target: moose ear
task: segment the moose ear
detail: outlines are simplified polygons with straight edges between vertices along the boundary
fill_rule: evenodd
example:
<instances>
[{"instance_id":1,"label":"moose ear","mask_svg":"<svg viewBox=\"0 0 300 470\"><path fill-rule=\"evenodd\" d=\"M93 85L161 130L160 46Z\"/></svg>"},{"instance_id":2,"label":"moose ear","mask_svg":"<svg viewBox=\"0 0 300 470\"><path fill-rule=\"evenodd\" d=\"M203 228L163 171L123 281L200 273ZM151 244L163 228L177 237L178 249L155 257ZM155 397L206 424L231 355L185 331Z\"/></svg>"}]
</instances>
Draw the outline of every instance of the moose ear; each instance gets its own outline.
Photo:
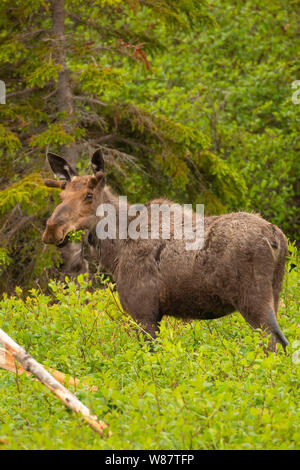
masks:
<instances>
[{"instance_id":1,"label":"moose ear","mask_svg":"<svg viewBox=\"0 0 300 470\"><path fill-rule=\"evenodd\" d=\"M91 162L92 169L95 175L98 171L104 172L104 159L103 154L101 149L99 149L95 151L92 157Z\"/></svg>"},{"instance_id":2,"label":"moose ear","mask_svg":"<svg viewBox=\"0 0 300 470\"><path fill-rule=\"evenodd\" d=\"M61 180L64 180L71 181L72 177L76 176L77 172L68 164L66 160L53 153L48 152L47 157L51 168L54 173L55 177Z\"/></svg>"}]
</instances>

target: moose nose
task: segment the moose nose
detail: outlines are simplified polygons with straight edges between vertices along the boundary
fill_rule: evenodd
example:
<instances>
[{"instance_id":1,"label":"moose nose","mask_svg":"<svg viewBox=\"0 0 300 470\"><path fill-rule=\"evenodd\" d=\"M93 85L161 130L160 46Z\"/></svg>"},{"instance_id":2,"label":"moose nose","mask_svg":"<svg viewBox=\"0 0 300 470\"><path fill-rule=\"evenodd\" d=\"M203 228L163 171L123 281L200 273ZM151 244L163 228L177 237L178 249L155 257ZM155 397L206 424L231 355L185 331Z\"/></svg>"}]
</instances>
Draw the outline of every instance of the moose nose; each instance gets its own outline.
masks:
<instances>
[{"instance_id":1,"label":"moose nose","mask_svg":"<svg viewBox=\"0 0 300 470\"><path fill-rule=\"evenodd\" d=\"M42 237L42 241L47 244L52 244L59 245L64 242L65 236L63 230L55 224L51 224L47 223L47 225Z\"/></svg>"},{"instance_id":2,"label":"moose nose","mask_svg":"<svg viewBox=\"0 0 300 470\"><path fill-rule=\"evenodd\" d=\"M56 208L51 216L47 221L46 228L42 237L43 242L47 244L52 244L59 245L63 243L66 237L65 236L68 232L70 213L71 215L73 209L63 203Z\"/></svg>"},{"instance_id":3,"label":"moose nose","mask_svg":"<svg viewBox=\"0 0 300 470\"><path fill-rule=\"evenodd\" d=\"M43 234L42 239L43 242L47 244L54 244L55 242L53 234L53 231L49 230L49 228L47 227Z\"/></svg>"},{"instance_id":4,"label":"moose nose","mask_svg":"<svg viewBox=\"0 0 300 470\"><path fill-rule=\"evenodd\" d=\"M49 235L46 229L45 232L43 234L42 239L43 243L48 244L52 243L51 242Z\"/></svg>"}]
</instances>

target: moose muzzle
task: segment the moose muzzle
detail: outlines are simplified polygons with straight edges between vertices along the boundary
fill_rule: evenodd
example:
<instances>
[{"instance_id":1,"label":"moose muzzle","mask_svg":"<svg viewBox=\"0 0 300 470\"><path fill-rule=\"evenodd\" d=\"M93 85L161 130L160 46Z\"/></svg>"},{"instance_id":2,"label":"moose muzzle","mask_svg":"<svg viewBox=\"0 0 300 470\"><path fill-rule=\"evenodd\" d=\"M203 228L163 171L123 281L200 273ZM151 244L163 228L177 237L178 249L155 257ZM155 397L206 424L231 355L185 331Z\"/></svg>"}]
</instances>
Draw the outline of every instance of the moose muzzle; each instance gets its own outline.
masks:
<instances>
[{"instance_id":1,"label":"moose muzzle","mask_svg":"<svg viewBox=\"0 0 300 470\"><path fill-rule=\"evenodd\" d=\"M64 241L67 234L63 229L63 227L59 226L56 224L47 222L46 228L44 232L42 237L42 241L47 244L50 244L61 245Z\"/></svg>"},{"instance_id":2,"label":"moose muzzle","mask_svg":"<svg viewBox=\"0 0 300 470\"><path fill-rule=\"evenodd\" d=\"M61 205L56 208L52 215L48 220L46 224L46 228L44 232L42 237L42 241L47 244L54 244L58 246L64 243L67 236L70 231L70 217L72 213L72 210L64 205Z\"/></svg>"}]
</instances>

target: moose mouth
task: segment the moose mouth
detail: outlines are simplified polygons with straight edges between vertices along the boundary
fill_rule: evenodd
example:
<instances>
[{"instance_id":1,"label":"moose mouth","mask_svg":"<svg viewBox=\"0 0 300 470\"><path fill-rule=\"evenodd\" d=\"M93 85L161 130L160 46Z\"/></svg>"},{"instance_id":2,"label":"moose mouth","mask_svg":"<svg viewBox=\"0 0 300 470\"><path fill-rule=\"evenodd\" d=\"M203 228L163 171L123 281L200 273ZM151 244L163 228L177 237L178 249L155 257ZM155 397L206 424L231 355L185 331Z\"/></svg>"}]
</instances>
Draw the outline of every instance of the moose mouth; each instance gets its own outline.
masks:
<instances>
[{"instance_id":1,"label":"moose mouth","mask_svg":"<svg viewBox=\"0 0 300 470\"><path fill-rule=\"evenodd\" d=\"M62 248L67 245L69 241L68 236L68 234L67 234L62 242L56 245L58 248Z\"/></svg>"},{"instance_id":2,"label":"moose mouth","mask_svg":"<svg viewBox=\"0 0 300 470\"><path fill-rule=\"evenodd\" d=\"M60 243L56 243L56 245L58 248L62 248L68 244L69 243L80 243L83 241L82 238L84 231L83 229L79 229L75 230L74 229L68 231Z\"/></svg>"}]
</instances>

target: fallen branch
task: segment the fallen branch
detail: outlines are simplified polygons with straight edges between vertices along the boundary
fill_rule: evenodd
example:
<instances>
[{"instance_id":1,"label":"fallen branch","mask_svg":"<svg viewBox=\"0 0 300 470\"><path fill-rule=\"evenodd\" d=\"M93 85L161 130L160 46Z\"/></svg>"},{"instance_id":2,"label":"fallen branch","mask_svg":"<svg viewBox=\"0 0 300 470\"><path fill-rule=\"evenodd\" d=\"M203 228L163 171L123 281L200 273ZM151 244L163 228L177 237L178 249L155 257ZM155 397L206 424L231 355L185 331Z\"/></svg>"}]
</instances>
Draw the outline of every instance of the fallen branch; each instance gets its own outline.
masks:
<instances>
[{"instance_id":1,"label":"fallen branch","mask_svg":"<svg viewBox=\"0 0 300 470\"><path fill-rule=\"evenodd\" d=\"M4 349L0 347L0 366L13 372L25 371L32 374L51 391L69 408L77 413L82 415L85 421L87 421L89 425L103 437L104 437L104 431L107 427L107 424L102 421L99 421L96 416L92 415L89 409L83 404L68 390L61 384L58 380L63 378L64 374L58 372L57 378L54 377L48 372L31 356L20 346L15 342L0 328L0 343L3 343ZM21 368L13 364L14 359L21 363ZM6 368L2 366L6 364Z\"/></svg>"},{"instance_id":2,"label":"fallen branch","mask_svg":"<svg viewBox=\"0 0 300 470\"><path fill-rule=\"evenodd\" d=\"M32 376L31 372L25 370L21 365L17 365L15 360L13 356L9 351L5 349L0 347L0 368L15 373L19 375L25 372L27 376ZM51 368L49 370L56 380L57 380L63 385L75 386L76 387L81 383L80 380L70 376L67 380L67 375L61 372ZM88 390L93 391L97 390L97 387L90 387Z\"/></svg>"}]
</instances>

